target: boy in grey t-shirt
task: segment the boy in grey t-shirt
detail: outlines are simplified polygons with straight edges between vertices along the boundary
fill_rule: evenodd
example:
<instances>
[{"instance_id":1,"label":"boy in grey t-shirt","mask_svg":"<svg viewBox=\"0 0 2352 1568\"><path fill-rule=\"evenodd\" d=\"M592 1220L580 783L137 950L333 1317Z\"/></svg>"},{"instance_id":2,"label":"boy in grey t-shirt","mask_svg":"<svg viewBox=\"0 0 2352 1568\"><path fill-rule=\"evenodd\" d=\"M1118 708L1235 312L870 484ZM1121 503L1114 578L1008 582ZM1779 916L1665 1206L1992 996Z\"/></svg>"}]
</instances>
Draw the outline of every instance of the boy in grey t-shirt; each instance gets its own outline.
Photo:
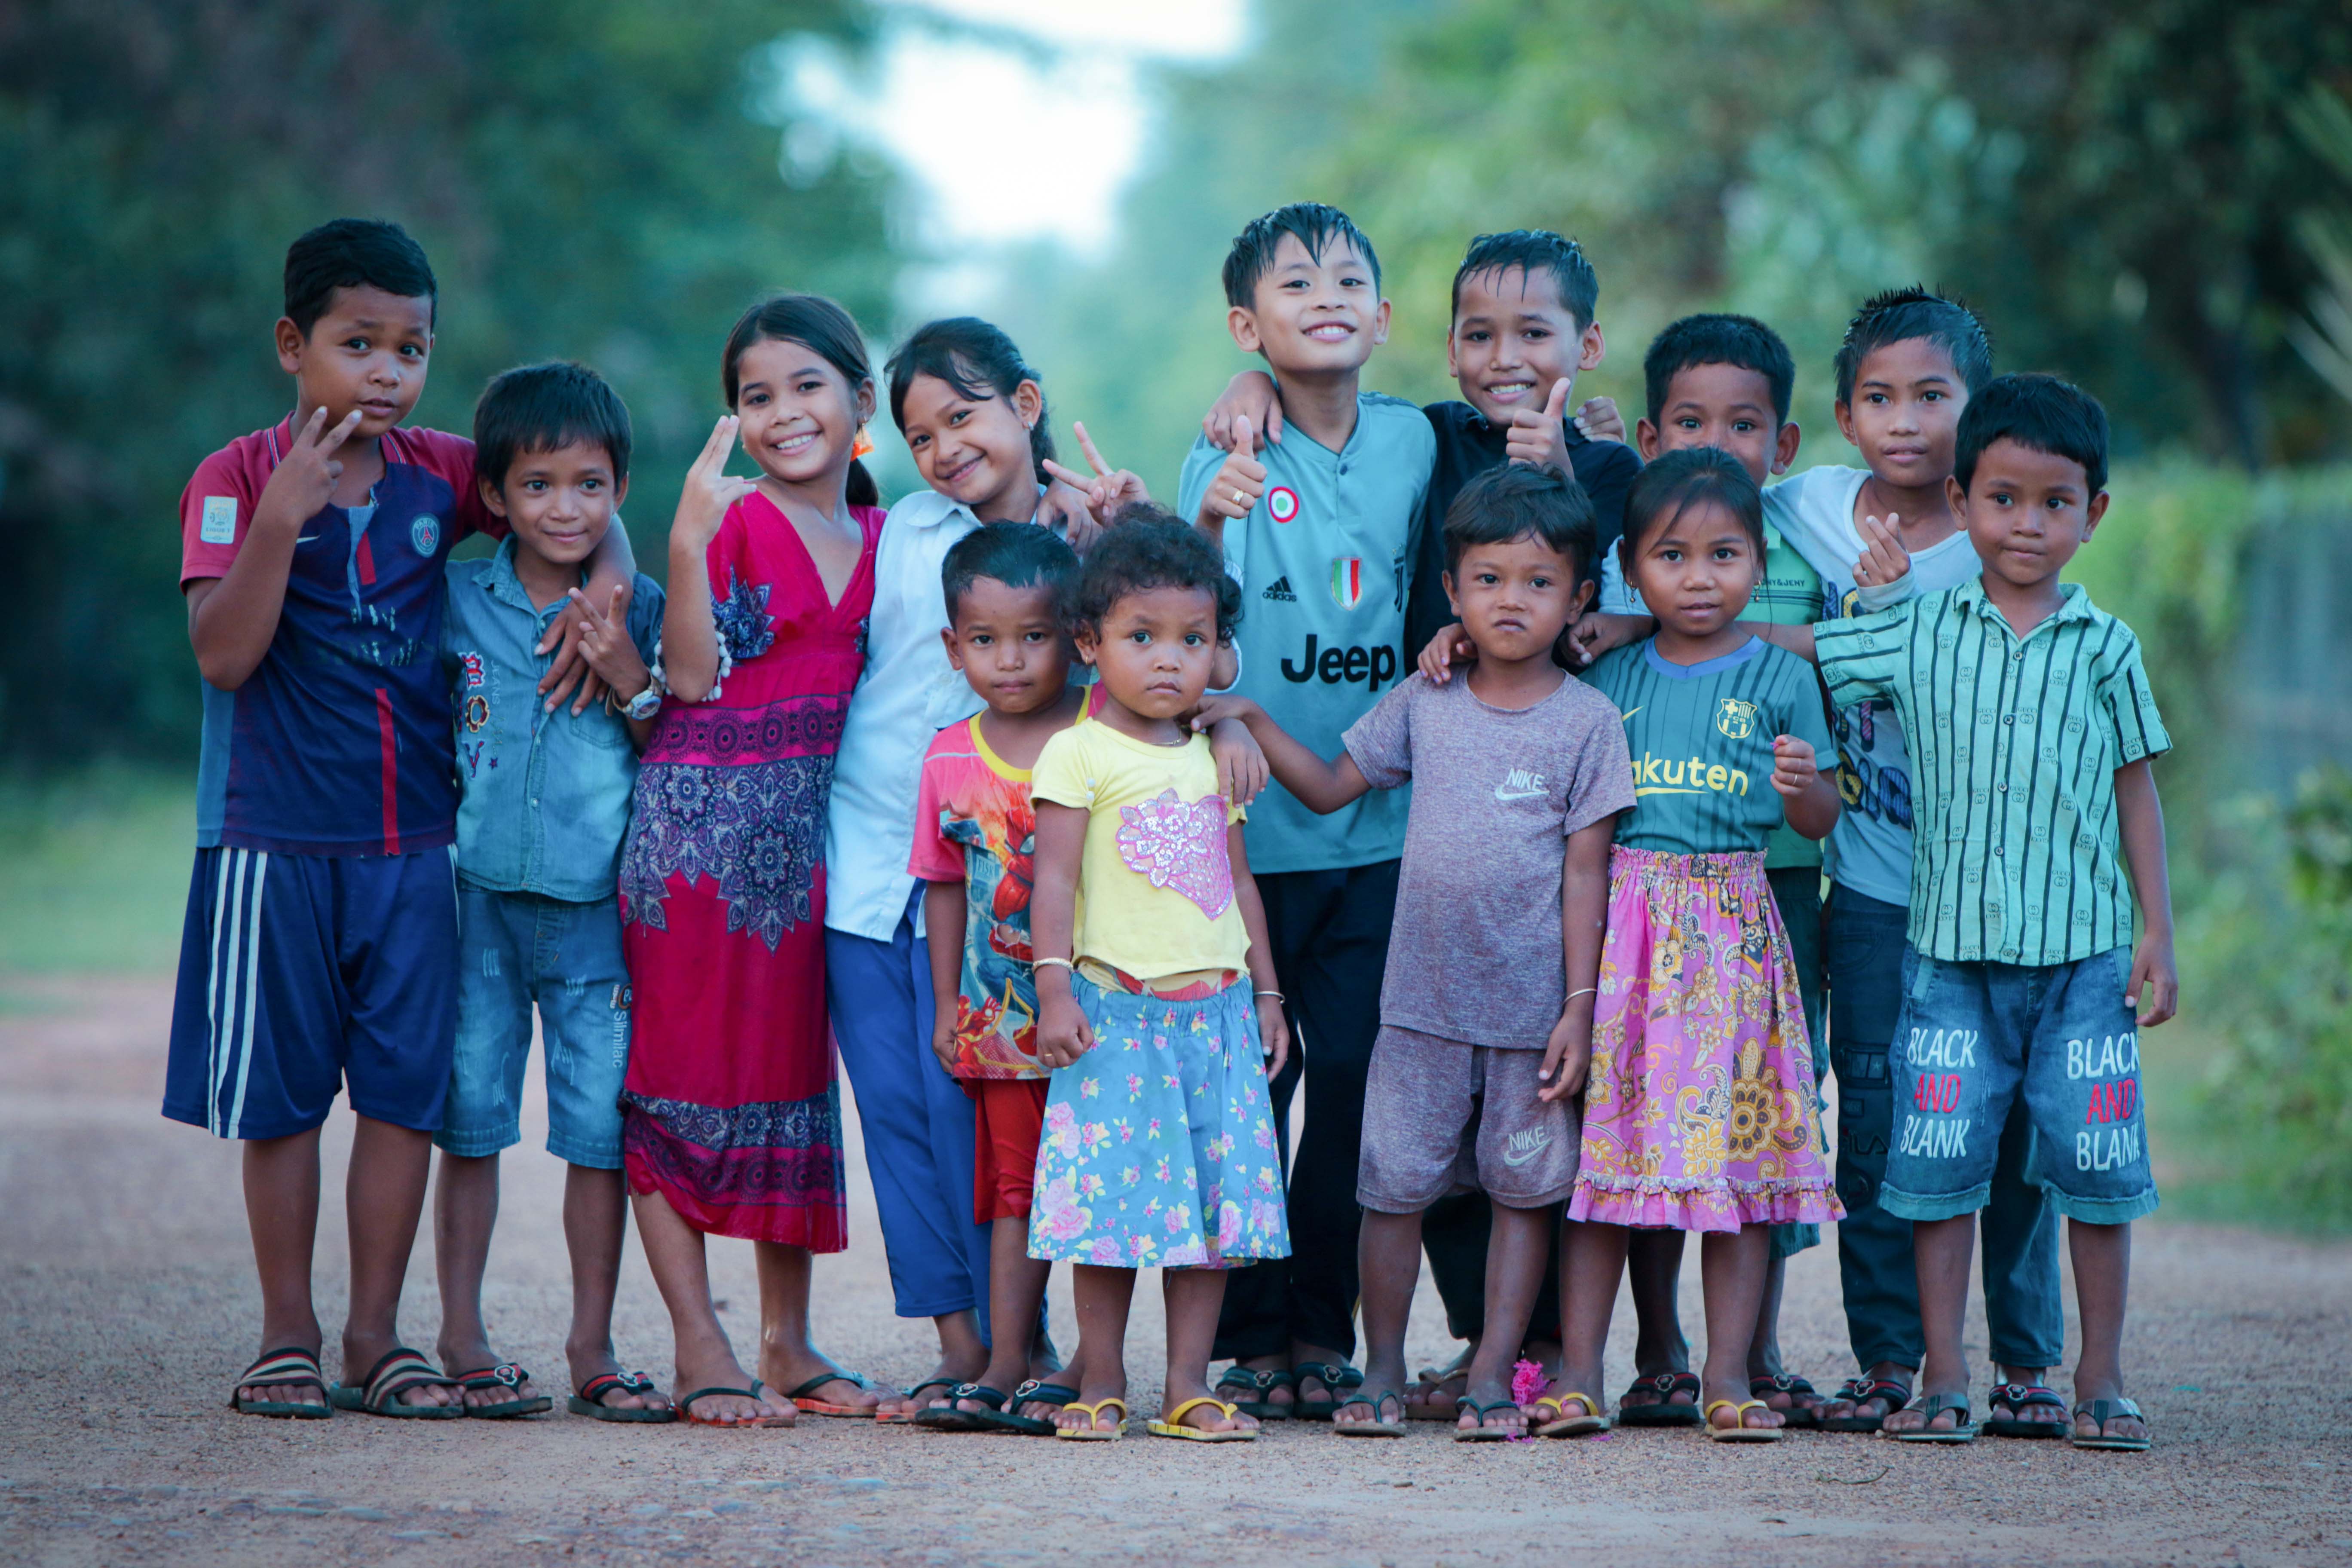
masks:
<instances>
[{"instance_id":1,"label":"boy in grey t-shirt","mask_svg":"<svg viewBox=\"0 0 2352 1568\"><path fill-rule=\"evenodd\" d=\"M1381 1026L1370 1067L1357 1197L1365 1209L1358 1250L1368 1363L1362 1389L1339 1405L1333 1422L1339 1436L1392 1436L1403 1431L1404 1332L1419 1269L1422 1213L1441 1196L1484 1188L1494 1208L1486 1332L1472 1367L1457 1438L1484 1441L1524 1435L1528 1418L1511 1396L1510 1373L1549 1257L1555 1205L1574 1184L1579 1131L1573 1105L1588 1060L1613 819L1634 804L1623 730L1612 703L1556 667L1549 649L1591 595L1591 507L1577 483L1543 468L1496 468L1466 486L1446 516L1447 593L1481 656L1470 678L1438 688L1416 674L1346 731L1342 755L1328 763L1283 731L1254 702L1219 701L1202 718L1240 716L1265 750L1276 778L1310 810L1333 812L1373 790L1416 783L1406 829L1395 928L1381 994Z\"/></svg>"}]
</instances>

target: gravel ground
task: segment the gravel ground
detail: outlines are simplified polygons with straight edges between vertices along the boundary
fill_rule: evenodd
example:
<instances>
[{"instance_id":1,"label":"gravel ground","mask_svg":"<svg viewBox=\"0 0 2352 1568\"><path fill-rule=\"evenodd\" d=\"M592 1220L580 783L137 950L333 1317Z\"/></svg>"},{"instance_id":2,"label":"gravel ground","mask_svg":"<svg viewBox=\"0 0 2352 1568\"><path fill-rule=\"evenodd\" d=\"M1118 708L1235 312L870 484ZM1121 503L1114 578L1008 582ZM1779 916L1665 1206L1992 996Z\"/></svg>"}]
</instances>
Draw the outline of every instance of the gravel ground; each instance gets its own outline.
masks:
<instances>
[{"instance_id":1,"label":"gravel ground","mask_svg":"<svg viewBox=\"0 0 2352 1568\"><path fill-rule=\"evenodd\" d=\"M1476 1564L1604 1550L1614 1563L2343 1563L2352 1560L2352 1452L2340 1402L2323 1396L2352 1343L2352 1248L2154 1220L2142 1226L2129 1360L2160 1447L2138 1457L1993 1438L1953 1450L1808 1432L1771 1447L1715 1447L1690 1432L1623 1432L1577 1442L1459 1447L1422 1423L1403 1443L1338 1443L1323 1426L1279 1426L1254 1447L1196 1447L1136 1437L1114 1447L944 1435L806 1416L799 1429L752 1433L599 1425L557 1413L530 1422L400 1425L348 1414L317 1424L236 1418L223 1407L231 1380L254 1352L255 1298L232 1147L157 1118L168 983L9 979L0 1004L0 1563L472 1563L690 1560L816 1564L1174 1561L1223 1563ZM567 1283L557 1216L561 1170L530 1130L513 1156L488 1305L501 1345L560 1395ZM818 1316L824 1347L878 1378L908 1380L928 1366L929 1327L894 1319L861 1158L852 1156L853 1250L820 1266ZM1795 1262L1785 1336L1792 1364L1825 1385L1845 1371L1833 1253L1823 1248ZM664 1319L633 1248L618 1313L623 1356L668 1379ZM319 1289L331 1342L341 1309L340 1173L350 1122L331 1125ZM717 1248L715 1274L741 1347L757 1329L749 1247ZM429 1243L419 1244L404 1318L408 1342L430 1349L437 1319ZM1441 1318L1425 1286L1413 1345L1417 1363L1446 1354ZM1141 1292L1130 1361L1148 1363L1159 1337L1155 1291ZM1629 1376L1630 1308L1621 1305L1611 1388ZM1066 1281L1056 1278L1056 1320L1068 1343Z\"/></svg>"}]
</instances>

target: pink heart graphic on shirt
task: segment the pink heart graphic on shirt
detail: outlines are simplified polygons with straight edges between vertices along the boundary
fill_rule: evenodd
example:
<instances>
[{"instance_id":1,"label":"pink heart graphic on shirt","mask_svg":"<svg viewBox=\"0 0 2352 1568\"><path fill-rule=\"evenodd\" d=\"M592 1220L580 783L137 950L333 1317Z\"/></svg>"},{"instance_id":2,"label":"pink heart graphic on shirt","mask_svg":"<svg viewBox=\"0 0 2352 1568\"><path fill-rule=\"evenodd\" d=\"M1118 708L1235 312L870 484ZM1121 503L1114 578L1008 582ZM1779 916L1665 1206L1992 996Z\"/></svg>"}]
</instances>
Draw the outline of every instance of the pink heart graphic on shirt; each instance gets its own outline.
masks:
<instances>
[{"instance_id":1,"label":"pink heart graphic on shirt","mask_svg":"<svg viewBox=\"0 0 2352 1568\"><path fill-rule=\"evenodd\" d=\"M1150 801L1121 808L1117 842L1123 863L1156 888L1171 889L1199 906L1207 919L1215 920L1232 904L1232 876L1226 845L1226 809L1221 797L1212 795L1187 805L1171 787Z\"/></svg>"}]
</instances>

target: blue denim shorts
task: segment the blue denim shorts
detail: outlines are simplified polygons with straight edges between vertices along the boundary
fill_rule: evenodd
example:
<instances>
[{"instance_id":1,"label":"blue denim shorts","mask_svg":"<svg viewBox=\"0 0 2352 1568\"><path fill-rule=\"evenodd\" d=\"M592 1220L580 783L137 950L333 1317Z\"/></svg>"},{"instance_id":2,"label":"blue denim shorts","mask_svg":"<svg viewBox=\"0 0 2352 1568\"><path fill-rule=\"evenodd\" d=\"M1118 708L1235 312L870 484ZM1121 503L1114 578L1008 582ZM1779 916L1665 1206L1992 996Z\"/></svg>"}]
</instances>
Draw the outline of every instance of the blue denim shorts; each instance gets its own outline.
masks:
<instances>
[{"instance_id":1,"label":"blue denim shorts","mask_svg":"<svg viewBox=\"0 0 2352 1568\"><path fill-rule=\"evenodd\" d=\"M2021 1094L2036 1140L2027 1171L2067 1217L2096 1224L2126 1223L2157 1208L2158 1198L2147 1152L2135 1013L2126 1000L2132 954L2127 945L2074 963L2042 966L1934 960L1906 946L1903 959L1904 1003L1888 1063L1897 1099L1895 1121L1881 1196L1887 1212L1916 1220L1937 1220L1975 1212L1987 1203L2002 1125Z\"/></svg>"},{"instance_id":2,"label":"blue denim shorts","mask_svg":"<svg viewBox=\"0 0 2352 1568\"><path fill-rule=\"evenodd\" d=\"M437 1146L462 1158L492 1155L520 1142L520 1107L536 1004L544 1045L550 1125L548 1151L571 1163L602 1170L622 1167L620 1097L628 1061L631 999L615 900L580 903L482 889L459 881L458 1017L453 1069Z\"/></svg>"}]
</instances>

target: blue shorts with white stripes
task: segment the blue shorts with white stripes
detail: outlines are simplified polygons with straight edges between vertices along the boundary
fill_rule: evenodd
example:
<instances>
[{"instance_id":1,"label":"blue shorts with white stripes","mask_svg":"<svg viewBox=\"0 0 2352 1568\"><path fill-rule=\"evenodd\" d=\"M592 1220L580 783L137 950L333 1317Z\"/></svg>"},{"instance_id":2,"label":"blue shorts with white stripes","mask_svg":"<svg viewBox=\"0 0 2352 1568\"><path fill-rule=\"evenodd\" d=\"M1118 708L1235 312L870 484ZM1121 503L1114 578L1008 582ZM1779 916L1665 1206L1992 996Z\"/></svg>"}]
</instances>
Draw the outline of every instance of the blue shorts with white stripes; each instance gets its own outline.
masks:
<instances>
[{"instance_id":1,"label":"blue shorts with white stripes","mask_svg":"<svg viewBox=\"0 0 2352 1568\"><path fill-rule=\"evenodd\" d=\"M457 1013L457 908L452 858L445 847L394 857L324 857L215 847L198 850L184 926L163 1114L230 1138L268 1140L320 1126L345 1084L356 1113L420 1131L438 1131L451 1074Z\"/></svg>"}]
</instances>

